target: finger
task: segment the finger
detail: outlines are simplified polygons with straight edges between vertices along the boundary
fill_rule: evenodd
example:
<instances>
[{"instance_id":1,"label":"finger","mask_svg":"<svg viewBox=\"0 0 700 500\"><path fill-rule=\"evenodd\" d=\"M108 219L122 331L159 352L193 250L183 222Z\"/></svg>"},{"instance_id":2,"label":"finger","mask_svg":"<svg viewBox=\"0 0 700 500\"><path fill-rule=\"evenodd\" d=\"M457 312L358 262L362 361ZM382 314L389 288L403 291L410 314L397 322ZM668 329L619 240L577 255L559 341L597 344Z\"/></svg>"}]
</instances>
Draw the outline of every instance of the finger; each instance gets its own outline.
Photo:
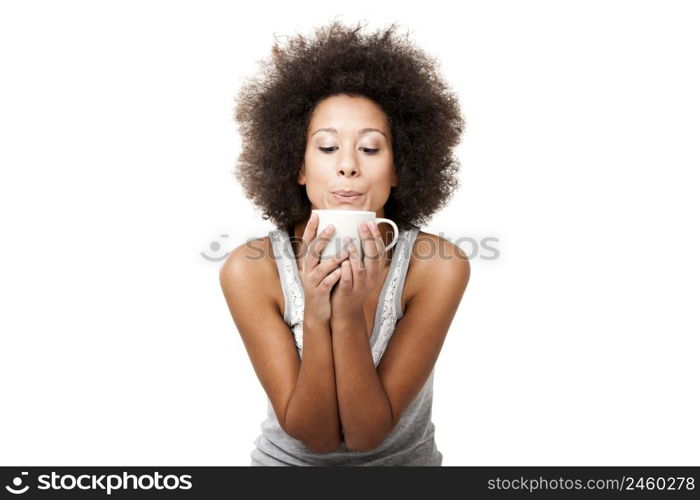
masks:
<instances>
[{"instance_id":1,"label":"finger","mask_svg":"<svg viewBox=\"0 0 700 500\"><path fill-rule=\"evenodd\" d=\"M365 266L355 245L351 238L346 238L344 243L349 255L349 260L353 276L353 285L361 283L365 277Z\"/></svg>"},{"instance_id":2,"label":"finger","mask_svg":"<svg viewBox=\"0 0 700 500\"><path fill-rule=\"evenodd\" d=\"M302 253L301 264L302 270L305 268L307 259L306 258L311 241L315 238L318 226L319 219L317 213L312 213L305 227L304 231L302 235Z\"/></svg>"},{"instance_id":3,"label":"finger","mask_svg":"<svg viewBox=\"0 0 700 500\"><path fill-rule=\"evenodd\" d=\"M369 225L363 222L360 225L359 232L361 236L361 239L364 256L364 262L366 267L376 267L377 256L376 255L376 246L371 233L369 229Z\"/></svg>"},{"instance_id":4,"label":"finger","mask_svg":"<svg viewBox=\"0 0 700 500\"><path fill-rule=\"evenodd\" d=\"M388 253L383 242L383 239L379 230L376 223L370 223L369 226L370 232L372 235L372 240L374 241L375 245L376 252L374 260L376 264L376 270L384 266L388 260Z\"/></svg>"},{"instance_id":5,"label":"finger","mask_svg":"<svg viewBox=\"0 0 700 500\"><path fill-rule=\"evenodd\" d=\"M340 268L341 270L340 287L347 289L351 289L353 285L351 265L350 266L349 260L344 260L342 263Z\"/></svg>"},{"instance_id":6,"label":"finger","mask_svg":"<svg viewBox=\"0 0 700 500\"><path fill-rule=\"evenodd\" d=\"M381 252L384 247L382 237L374 221L371 221L367 224L370 235L370 248L371 256L377 261L381 255Z\"/></svg>"},{"instance_id":7,"label":"finger","mask_svg":"<svg viewBox=\"0 0 700 500\"><path fill-rule=\"evenodd\" d=\"M321 282L318 287L322 291L329 291L333 286L341 277L341 269L337 268L327 275Z\"/></svg>"},{"instance_id":8,"label":"finger","mask_svg":"<svg viewBox=\"0 0 700 500\"><path fill-rule=\"evenodd\" d=\"M303 257L303 263L306 269L311 270L315 268L319 261L324 248L331 241L331 236L335 230L334 225L330 224L321 231L322 232L312 239L306 248L305 254Z\"/></svg>"},{"instance_id":9,"label":"finger","mask_svg":"<svg viewBox=\"0 0 700 500\"><path fill-rule=\"evenodd\" d=\"M348 255L347 251L344 249L339 252L331 259L325 260L316 266L312 273L312 282L316 283L329 273L333 271L334 269L339 268L343 260L347 259Z\"/></svg>"},{"instance_id":10,"label":"finger","mask_svg":"<svg viewBox=\"0 0 700 500\"><path fill-rule=\"evenodd\" d=\"M302 237L302 241L308 249L308 246L313 239L315 237L318 225L318 216L316 213L312 213L305 227Z\"/></svg>"}]
</instances>

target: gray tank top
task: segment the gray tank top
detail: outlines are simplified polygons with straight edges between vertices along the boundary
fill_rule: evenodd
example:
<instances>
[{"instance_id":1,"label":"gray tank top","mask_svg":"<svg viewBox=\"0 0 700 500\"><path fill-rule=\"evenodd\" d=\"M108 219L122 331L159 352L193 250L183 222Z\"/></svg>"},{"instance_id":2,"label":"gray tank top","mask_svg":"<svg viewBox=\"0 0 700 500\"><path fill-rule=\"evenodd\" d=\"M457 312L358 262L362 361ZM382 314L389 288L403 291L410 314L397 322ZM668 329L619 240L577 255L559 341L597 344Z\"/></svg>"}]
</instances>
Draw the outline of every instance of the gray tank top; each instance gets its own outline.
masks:
<instances>
[{"instance_id":1,"label":"gray tank top","mask_svg":"<svg viewBox=\"0 0 700 500\"><path fill-rule=\"evenodd\" d=\"M434 425L431 421L434 368L422 389L405 411L397 425L378 447L373 450L366 452L348 450L343 441L335 452L319 454L308 449L303 442L290 436L281 428L269 398L267 400L267 417L261 424L262 433L254 440L255 448L251 453L251 466L349 466L403 465L436 466L442 465L442 453L437 449L434 437ZM375 367L378 365L391 337L397 322L403 315L401 308L401 298L414 242L420 229L415 227L409 230L401 230L390 262L389 269L378 301L373 330L369 341ZM269 233L285 300L284 320L291 329L300 358L303 350L303 330L304 300L303 289L289 235L285 229L277 228Z\"/></svg>"}]
</instances>

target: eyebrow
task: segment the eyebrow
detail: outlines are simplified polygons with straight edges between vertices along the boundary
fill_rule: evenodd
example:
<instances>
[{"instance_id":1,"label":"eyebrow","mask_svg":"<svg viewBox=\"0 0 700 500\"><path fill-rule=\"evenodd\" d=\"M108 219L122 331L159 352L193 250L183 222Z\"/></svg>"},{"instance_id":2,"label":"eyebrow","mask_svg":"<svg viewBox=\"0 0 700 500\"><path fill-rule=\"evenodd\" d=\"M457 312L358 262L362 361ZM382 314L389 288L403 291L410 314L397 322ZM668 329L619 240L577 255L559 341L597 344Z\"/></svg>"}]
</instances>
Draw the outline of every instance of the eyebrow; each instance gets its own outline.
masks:
<instances>
[{"instance_id":1,"label":"eyebrow","mask_svg":"<svg viewBox=\"0 0 700 500\"><path fill-rule=\"evenodd\" d=\"M366 133L374 131L378 132L386 137L386 134L382 131L378 129L374 128L364 128L358 131L358 135L362 135ZM337 130L334 128L330 127L328 128L321 128L315 131L312 135L312 136L319 132L324 131L325 131L337 134Z\"/></svg>"}]
</instances>

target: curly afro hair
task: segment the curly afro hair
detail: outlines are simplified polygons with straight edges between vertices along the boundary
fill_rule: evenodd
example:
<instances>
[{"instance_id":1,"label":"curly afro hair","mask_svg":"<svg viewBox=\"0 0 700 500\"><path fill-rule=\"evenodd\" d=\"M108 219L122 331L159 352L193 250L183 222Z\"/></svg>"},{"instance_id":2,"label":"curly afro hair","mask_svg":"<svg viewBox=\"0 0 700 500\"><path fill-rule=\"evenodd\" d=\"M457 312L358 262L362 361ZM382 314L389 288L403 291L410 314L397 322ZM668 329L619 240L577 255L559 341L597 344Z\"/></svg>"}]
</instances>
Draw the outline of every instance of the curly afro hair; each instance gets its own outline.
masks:
<instances>
[{"instance_id":1,"label":"curly afro hair","mask_svg":"<svg viewBox=\"0 0 700 500\"><path fill-rule=\"evenodd\" d=\"M398 185L392 189L383 212L402 229L420 226L445 205L459 184L459 162L453 152L464 129L465 121L460 111L458 99L438 74L436 60L417 48L406 38L395 35L396 23L369 35L361 34L361 24L351 28L334 21L325 27L317 28L313 37L305 38L298 34L283 48L275 40L271 60L259 61L261 73L245 81L236 99L235 116L242 139L242 149L234 174L249 199L263 210L262 219L271 219L279 227L288 228L310 217L311 204L304 187L296 182L304 158L309 120L316 105L325 98L337 94L367 97L380 106L387 117L392 133L392 146Z\"/></svg>"}]
</instances>

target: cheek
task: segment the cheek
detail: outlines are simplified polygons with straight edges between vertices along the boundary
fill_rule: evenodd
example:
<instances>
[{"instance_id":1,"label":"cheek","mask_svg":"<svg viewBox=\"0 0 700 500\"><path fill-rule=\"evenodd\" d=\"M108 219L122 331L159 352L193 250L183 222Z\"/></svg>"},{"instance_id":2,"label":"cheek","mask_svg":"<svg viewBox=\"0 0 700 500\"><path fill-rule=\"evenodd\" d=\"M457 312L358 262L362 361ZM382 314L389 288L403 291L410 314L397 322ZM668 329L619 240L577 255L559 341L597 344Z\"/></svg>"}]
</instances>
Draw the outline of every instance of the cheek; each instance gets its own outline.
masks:
<instances>
[{"instance_id":1,"label":"cheek","mask_svg":"<svg viewBox=\"0 0 700 500\"><path fill-rule=\"evenodd\" d=\"M324 192L332 181L330 170L325 170L312 167L306 170L306 183L307 189L311 192Z\"/></svg>"},{"instance_id":2,"label":"cheek","mask_svg":"<svg viewBox=\"0 0 700 500\"><path fill-rule=\"evenodd\" d=\"M388 198L390 194L392 187L390 183L390 179L384 177L380 177L382 178L371 180L371 187L369 191L369 196L373 204L374 203L380 203L385 202Z\"/></svg>"},{"instance_id":3,"label":"cheek","mask_svg":"<svg viewBox=\"0 0 700 500\"><path fill-rule=\"evenodd\" d=\"M386 189L391 187L393 172L391 166L386 166L378 171L374 173L371 177L371 181L372 185L377 187L378 190L382 191Z\"/></svg>"}]
</instances>

